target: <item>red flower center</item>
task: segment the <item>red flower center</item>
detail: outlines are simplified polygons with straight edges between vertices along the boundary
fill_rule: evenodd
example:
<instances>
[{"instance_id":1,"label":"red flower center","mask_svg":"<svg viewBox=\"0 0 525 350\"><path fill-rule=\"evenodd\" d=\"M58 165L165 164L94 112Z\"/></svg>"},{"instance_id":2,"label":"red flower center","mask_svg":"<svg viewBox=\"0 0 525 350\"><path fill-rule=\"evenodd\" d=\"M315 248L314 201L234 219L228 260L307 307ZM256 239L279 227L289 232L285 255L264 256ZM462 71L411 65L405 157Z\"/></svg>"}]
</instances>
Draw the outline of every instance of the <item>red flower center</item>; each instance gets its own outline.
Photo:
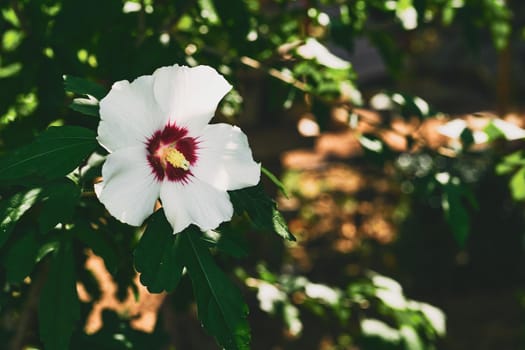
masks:
<instances>
[{"instance_id":1,"label":"red flower center","mask_svg":"<svg viewBox=\"0 0 525 350\"><path fill-rule=\"evenodd\" d=\"M191 173L191 167L197 160L197 156L198 142L195 138L187 136L188 132L187 129L178 127L174 124L167 124L163 130L158 130L147 140L146 145L148 152L147 160L155 177L158 181L162 181L165 177L171 181L179 181L186 182Z\"/></svg>"}]
</instances>

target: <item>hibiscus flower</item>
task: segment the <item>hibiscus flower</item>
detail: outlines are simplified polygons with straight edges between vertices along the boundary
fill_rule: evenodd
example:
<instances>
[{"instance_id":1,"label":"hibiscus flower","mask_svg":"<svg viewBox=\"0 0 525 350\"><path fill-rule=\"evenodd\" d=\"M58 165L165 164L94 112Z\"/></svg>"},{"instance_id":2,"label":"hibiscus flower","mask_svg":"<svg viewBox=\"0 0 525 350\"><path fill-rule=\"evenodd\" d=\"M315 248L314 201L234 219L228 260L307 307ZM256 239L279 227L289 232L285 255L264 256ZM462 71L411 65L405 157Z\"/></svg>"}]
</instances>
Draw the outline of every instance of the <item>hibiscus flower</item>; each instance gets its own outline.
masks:
<instances>
[{"instance_id":1,"label":"hibiscus flower","mask_svg":"<svg viewBox=\"0 0 525 350\"><path fill-rule=\"evenodd\" d=\"M100 102L100 121L97 140L110 153L102 167L103 181L95 185L95 192L110 214L125 223L139 227L153 212L159 198L166 216L173 229L173 233L178 233L193 223L203 231L216 228L221 222L230 220L233 214L233 208L227 191L256 185L260 178L260 165L254 161L246 136L238 127L222 123L209 124L220 101L231 88L230 84L212 68L207 66L188 67L176 65L157 69L153 74L140 77L131 82L121 81L115 83L108 94Z\"/></svg>"}]
</instances>

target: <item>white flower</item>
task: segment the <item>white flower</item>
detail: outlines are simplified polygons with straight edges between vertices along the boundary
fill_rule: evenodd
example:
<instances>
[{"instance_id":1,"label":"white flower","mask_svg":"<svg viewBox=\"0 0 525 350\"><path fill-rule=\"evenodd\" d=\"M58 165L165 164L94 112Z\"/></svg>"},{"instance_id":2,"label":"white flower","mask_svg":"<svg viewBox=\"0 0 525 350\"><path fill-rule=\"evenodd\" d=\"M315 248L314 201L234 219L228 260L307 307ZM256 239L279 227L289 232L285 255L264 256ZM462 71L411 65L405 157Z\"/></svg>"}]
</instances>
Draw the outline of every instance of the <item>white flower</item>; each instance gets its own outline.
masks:
<instances>
[{"instance_id":1,"label":"white flower","mask_svg":"<svg viewBox=\"0 0 525 350\"><path fill-rule=\"evenodd\" d=\"M100 123L98 127L98 142L110 152L102 168L103 182L94 186L97 196L111 214L122 222L139 227L149 215L153 213L156 201L160 198L166 216L173 228L173 233L178 233L193 223L203 230L215 229L221 222L230 220L233 214L233 208L227 191L256 185L260 178L260 165L254 162L246 136L239 128L226 124L208 124L212 117L219 102L231 88L230 84L210 66L200 66L192 68L176 65L157 69L152 75L142 76L132 82L120 81L115 83L108 94L100 102Z\"/></svg>"}]
</instances>

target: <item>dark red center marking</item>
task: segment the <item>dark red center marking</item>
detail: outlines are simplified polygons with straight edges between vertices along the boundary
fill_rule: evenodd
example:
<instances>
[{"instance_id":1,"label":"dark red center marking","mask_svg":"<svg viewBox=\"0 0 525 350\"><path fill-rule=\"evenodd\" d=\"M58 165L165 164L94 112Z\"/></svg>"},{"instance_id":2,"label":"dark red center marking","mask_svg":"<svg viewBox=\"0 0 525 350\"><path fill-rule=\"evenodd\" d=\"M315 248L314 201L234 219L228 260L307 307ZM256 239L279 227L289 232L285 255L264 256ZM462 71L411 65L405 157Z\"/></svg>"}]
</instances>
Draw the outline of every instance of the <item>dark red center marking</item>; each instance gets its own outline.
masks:
<instances>
[{"instance_id":1,"label":"dark red center marking","mask_svg":"<svg viewBox=\"0 0 525 350\"><path fill-rule=\"evenodd\" d=\"M152 172L158 181L162 181L165 177L170 181L181 182L187 182L188 178L191 174L191 167L197 160L198 141L195 138L187 136L188 132L187 129L179 127L174 124L167 124L163 130L157 130L146 142L146 146L148 153L147 158ZM186 170L172 166L165 158L165 151L167 147L173 148L182 153L186 159L190 164L190 168Z\"/></svg>"}]
</instances>

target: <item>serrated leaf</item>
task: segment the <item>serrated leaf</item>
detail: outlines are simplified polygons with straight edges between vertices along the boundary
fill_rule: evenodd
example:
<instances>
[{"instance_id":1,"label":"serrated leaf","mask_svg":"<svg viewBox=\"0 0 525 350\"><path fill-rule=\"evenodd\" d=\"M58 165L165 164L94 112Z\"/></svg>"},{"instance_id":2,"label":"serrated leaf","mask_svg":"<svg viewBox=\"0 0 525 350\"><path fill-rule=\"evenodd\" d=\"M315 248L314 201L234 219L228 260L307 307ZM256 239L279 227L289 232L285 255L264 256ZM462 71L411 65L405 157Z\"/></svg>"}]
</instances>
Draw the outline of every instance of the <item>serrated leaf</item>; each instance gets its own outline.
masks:
<instances>
[{"instance_id":1,"label":"serrated leaf","mask_svg":"<svg viewBox=\"0 0 525 350\"><path fill-rule=\"evenodd\" d=\"M73 231L75 237L83 243L89 248L93 250L94 253L102 258L107 269L111 274L115 274L118 266L118 260L116 252L102 231L93 229L86 224L77 224Z\"/></svg>"},{"instance_id":2,"label":"serrated leaf","mask_svg":"<svg viewBox=\"0 0 525 350\"><path fill-rule=\"evenodd\" d=\"M39 249L39 245L34 231L29 231L24 234L16 241L13 244L8 250L4 264L7 274L7 281L15 283L21 282L24 278L30 274L35 264Z\"/></svg>"},{"instance_id":3,"label":"serrated leaf","mask_svg":"<svg viewBox=\"0 0 525 350\"><path fill-rule=\"evenodd\" d=\"M234 211L239 215L248 214L255 228L262 230L269 230L273 231L283 238L291 241L295 241L295 237L289 232L286 222L277 208L275 201L266 195L261 183L255 186L229 192L232 203L234 207Z\"/></svg>"},{"instance_id":4,"label":"serrated leaf","mask_svg":"<svg viewBox=\"0 0 525 350\"><path fill-rule=\"evenodd\" d=\"M67 91L79 94L92 96L98 100L102 99L106 95L108 90L102 86L98 84L88 80L81 78L69 75L63 75L64 85L64 89Z\"/></svg>"},{"instance_id":5,"label":"serrated leaf","mask_svg":"<svg viewBox=\"0 0 525 350\"><path fill-rule=\"evenodd\" d=\"M38 314L39 321L40 337L44 344L46 349L51 350L65 350L69 349L69 342L76 322L80 316L80 307L76 290L75 265L71 242L64 240L51 259L48 276L41 293Z\"/></svg>"},{"instance_id":6,"label":"serrated leaf","mask_svg":"<svg viewBox=\"0 0 525 350\"><path fill-rule=\"evenodd\" d=\"M71 181L67 179L61 181L50 185L45 188L43 195L43 200L38 217L38 223L40 232L45 233L54 228L59 223L64 223L69 221L73 215L75 205L77 204L80 197L80 188Z\"/></svg>"},{"instance_id":7,"label":"serrated leaf","mask_svg":"<svg viewBox=\"0 0 525 350\"><path fill-rule=\"evenodd\" d=\"M87 98L75 98L69 107L74 110L83 114L98 117L99 115L99 101L93 98L85 99Z\"/></svg>"},{"instance_id":8,"label":"serrated leaf","mask_svg":"<svg viewBox=\"0 0 525 350\"><path fill-rule=\"evenodd\" d=\"M250 337L250 329L246 319L248 312L247 306L244 302L240 292L216 265L204 242L198 237L201 233L193 225L177 235L181 237L181 250L184 256L184 263L187 268L191 279L198 308L198 317L207 331L214 336L219 344L226 349L236 350L249 349Z\"/></svg>"},{"instance_id":9,"label":"serrated leaf","mask_svg":"<svg viewBox=\"0 0 525 350\"><path fill-rule=\"evenodd\" d=\"M291 233L288 228L287 224L283 216L282 215L275 206L272 209L272 216L273 228L276 233L280 236L290 241L295 241L296 239Z\"/></svg>"},{"instance_id":10,"label":"serrated leaf","mask_svg":"<svg viewBox=\"0 0 525 350\"><path fill-rule=\"evenodd\" d=\"M26 211L30 209L37 200L42 190L41 188L37 188L26 191L17 193L8 199L2 200L0 203L0 248L6 242L14 227Z\"/></svg>"},{"instance_id":11,"label":"serrated leaf","mask_svg":"<svg viewBox=\"0 0 525 350\"><path fill-rule=\"evenodd\" d=\"M24 184L31 180L50 180L64 176L77 167L88 155L94 151L97 146L94 132L85 128L73 126L63 126L61 127L51 127L45 131L32 143L0 158L0 181Z\"/></svg>"},{"instance_id":12,"label":"serrated leaf","mask_svg":"<svg viewBox=\"0 0 525 350\"><path fill-rule=\"evenodd\" d=\"M147 227L144 233L136 247L134 253L135 268L140 274L141 283L152 293L159 293L164 290L168 292L172 291L177 285L183 273L183 265L180 239L180 234L174 235L173 230L166 218L163 210L157 210L148 221Z\"/></svg>"}]
</instances>

